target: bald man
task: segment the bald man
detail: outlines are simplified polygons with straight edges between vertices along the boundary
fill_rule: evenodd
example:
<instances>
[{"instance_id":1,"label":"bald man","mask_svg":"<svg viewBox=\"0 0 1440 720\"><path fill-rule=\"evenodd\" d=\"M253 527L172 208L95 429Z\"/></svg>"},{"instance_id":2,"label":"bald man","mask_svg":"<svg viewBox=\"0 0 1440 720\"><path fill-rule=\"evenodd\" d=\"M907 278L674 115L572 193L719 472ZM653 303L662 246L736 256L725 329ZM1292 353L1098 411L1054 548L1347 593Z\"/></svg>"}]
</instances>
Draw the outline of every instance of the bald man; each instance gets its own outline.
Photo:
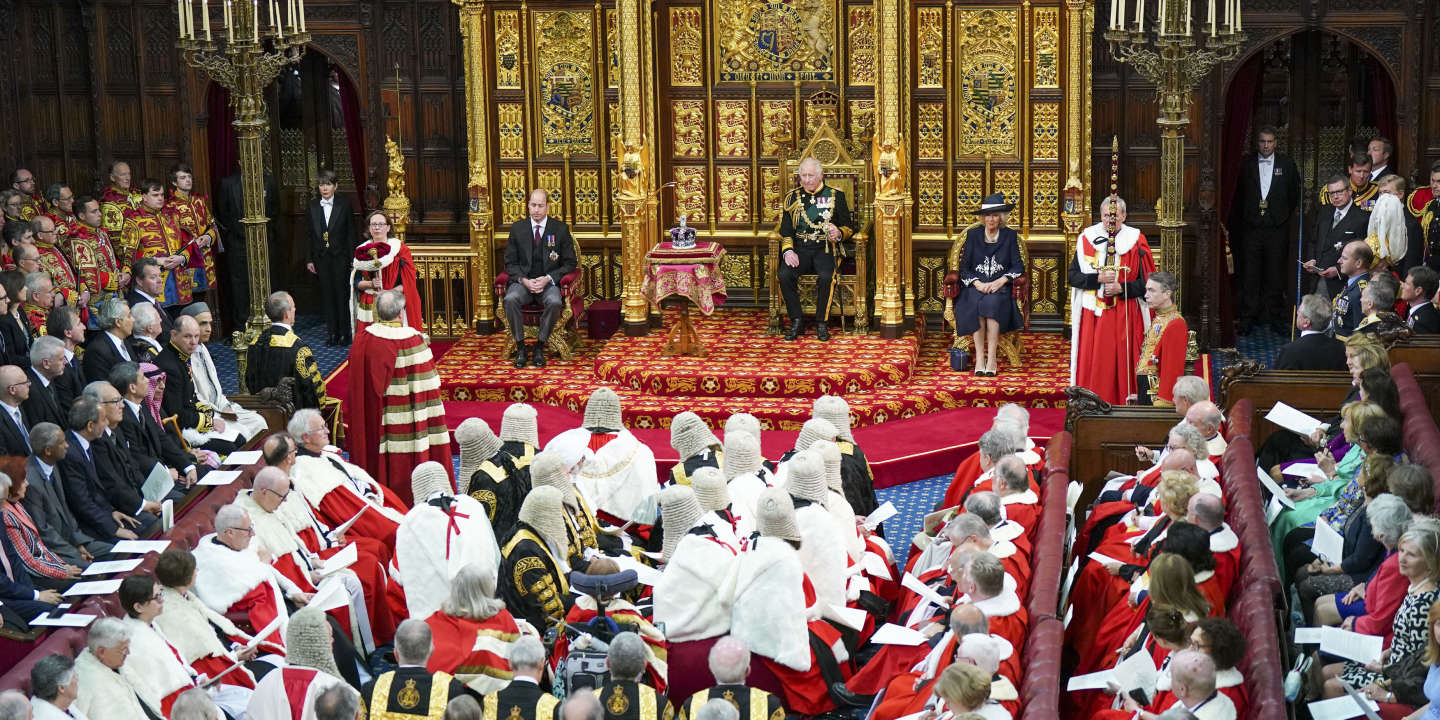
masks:
<instances>
[{"instance_id":1,"label":"bald man","mask_svg":"<svg viewBox=\"0 0 1440 720\"><path fill-rule=\"evenodd\" d=\"M1224 419L1223 413L1212 401L1206 400L1199 402L1193 403L1185 415L1186 422L1196 428L1206 440L1210 459L1218 466L1228 445L1221 432Z\"/></svg>"},{"instance_id":2,"label":"bald man","mask_svg":"<svg viewBox=\"0 0 1440 720\"><path fill-rule=\"evenodd\" d=\"M712 647L708 656L708 667L717 684L713 687L695 693L682 704L679 710L679 720L689 720L695 718L697 711L711 699L722 699L734 704L743 719L785 720L785 711L781 699L767 691L746 686L745 682L750 670L750 651L744 641L734 636L722 636Z\"/></svg>"},{"instance_id":3,"label":"bald man","mask_svg":"<svg viewBox=\"0 0 1440 720\"><path fill-rule=\"evenodd\" d=\"M182 315L173 324L169 340L153 361L166 374L166 382L161 407L163 417L176 416L184 438L191 447L201 447L224 455L243 446L247 439L240 431L238 423L229 426L214 407L199 401L190 365L191 356L199 346L200 328L195 316Z\"/></svg>"},{"instance_id":4,"label":"bald man","mask_svg":"<svg viewBox=\"0 0 1440 720\"><path fill-rule=\"evenodd\" d=\"M567 225L557 218L548 217L550 199L547 190L536 188L530 195L527 203L528 217L518 220L511 226L504 256L508 284L503 301L507 325L516 346L514 368L524 368L528 359L537 369L546 365L544 349L562 312L563 302L560 286L563 278L576 269L578 262L574 241ZM541 304L543 308L536 343L531 351L526 348L522 308L531 303Z\"/></svg>"}]
</instances>

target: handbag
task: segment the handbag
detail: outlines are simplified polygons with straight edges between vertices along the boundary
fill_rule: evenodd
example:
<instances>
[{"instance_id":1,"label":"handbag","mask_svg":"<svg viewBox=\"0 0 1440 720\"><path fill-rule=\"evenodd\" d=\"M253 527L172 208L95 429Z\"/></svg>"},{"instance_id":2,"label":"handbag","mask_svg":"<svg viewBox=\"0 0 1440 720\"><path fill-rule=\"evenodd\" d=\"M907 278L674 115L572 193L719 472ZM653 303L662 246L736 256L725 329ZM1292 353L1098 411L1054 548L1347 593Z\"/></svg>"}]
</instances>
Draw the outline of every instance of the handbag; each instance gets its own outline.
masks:
<instances>
[{"instance_id":1,"label":"handbag","mask_svg":"<svg viewBox=\"0 0 1440 720\"><path fill-rule=\"evenodd\" d=\"M949 348L949 360L951 370L955 372L964 372L968 370L970 363L970 358L969 353L960 348Z\"/></svg>"}]
</instances>

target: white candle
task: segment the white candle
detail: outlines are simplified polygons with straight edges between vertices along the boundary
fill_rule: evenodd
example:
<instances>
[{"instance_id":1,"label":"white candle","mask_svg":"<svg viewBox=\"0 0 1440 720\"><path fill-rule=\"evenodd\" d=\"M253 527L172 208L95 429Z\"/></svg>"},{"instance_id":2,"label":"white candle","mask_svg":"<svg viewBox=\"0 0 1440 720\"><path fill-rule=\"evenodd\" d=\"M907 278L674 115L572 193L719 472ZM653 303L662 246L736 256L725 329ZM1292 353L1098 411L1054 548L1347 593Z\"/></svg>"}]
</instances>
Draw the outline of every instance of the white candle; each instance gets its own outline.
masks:
<instances>
[{"instance_id":1,"label":"white candle","mask_svg":"<svg viewBox=\"0 0 1440 720\"><path fill-rule=\"evenodd\" d=\"M1110 7L1110 11L1108 28L1113 30L1116 25L1116 14L1118 11L1118 0L1111 0Z\"/></svg>"},{"instance_id":2,"label":"white candle","mask_svg":"<svg viewBox=\"0 0 1440 720\"><path fill-rule=\"evenodd\" d=\"M223 20L227 33L227 41L233 44L234 40L233 23L231 0L224 0L223 11Z\"/></svg>"},{"instance_id":3,"label":"white candle","mask_svg":"<svg viewBox=\"0 0 1440 720\"><path fill-rule=\"evenodd\" d=\"M184 0L177 0L177 32L182 40L184 36L184 15L183 4Z\"/></svg>"},{"instance_id":4,"label":"white candle","mask_svg":"<svg viewBox=\"0 0 1440 720\"><path fill-rule=\"evenodd\" d=\"M1162 37L1166 33L1167 29L1167 4L1166 0L1160 0L1158 9L1159 33Z\"/></svg>"},{"instance_id":5,"label":"white candle","mask_svg":"<svg viewBox=\"0 0 1440 720\"><path fill-rule=\"evenodd\" d=\"M1193 12L1192 4L1193 0L1184 0L1185 4L1185 35L1188 37L1192 36L1192 10Z\"/></svg>"},{"instance_id":6,"label":"white candle","mask_svg":"<svg viewBox=\"0 0 1440 720\"><path fill-rule=\"evenodd\" d=\"M209 17L208 0L202 0L202 22L205 35L207 42L211 41L211 31Z\"/></svg>"},{"instance_id":7,"label":"white candle","mask_svg":"<svg viewBox=\"0 0 1440 720\"><path fill-rule=\"evenodd\" d=\"M283 21L281 17L281 12L278 0L271 0L275 19L274 28L278 39L284 37L284 30Z\"/></svg>"},{"instance_id":8,"label":"white candle","mask_svg":"<svg viewBox=\"0 0 1440 720\"><path fill-rule=\"evenodd\" d=\"M1235 31L1238 32L1242 30L1243 24L1241 18L1242 13L1240 0L1234 0L1235 4Z\"/></svg>"},{"instance_id":9,"label":"white candle","mask_svg":"<svg viewBox=\"0 0 1440 720\"><path fill-rule=\"evenodd\" d=\"M186 37L193 40L194 38L193 9L190 0L186 0L184 4L184 32Z\"/></svg>"},{"instance_id":10,"label":"white candle","mask_svg":"<svg viewBox=\"0 0 1440 720\"><path fill-rule=\"evenodd\" d=\"M1142 32L1144 31L1144 8L1146 0L1138 0L1137 4L1136 21L1137 31Z\"/></svg>"},{"instance_id":11,"label":"white candle","mask_svg":"<svg viewBox=\"0 0 1440 720\"><path fill-rule=\"evenodd\" d=\"M1210 32L1212 39L1216 34L1216 28L1215 5L1214 0L1209 0L1208 19L1210 26Z\"/></svg>"},{"instance_id":12,"label":"white candle","mask_svg":"<svg viewBox=\"0 0 1440 720\"><path fill-rule=\"evenodd\" d=\"M306 32L305 9L305 0L298 0L299 28L301 33Z\"/></svg>"},{"instance_id":13,"label":"white candle","mask_svg":"<svg viewBox=\"0 0 1440 720\"><path fill-rule=\"evenodd\" d=\"M259 0L252 0L253 19L252 34L252 41L257 42L259 41L259 27L258 4Z\"/></svg>"}]
</instances>

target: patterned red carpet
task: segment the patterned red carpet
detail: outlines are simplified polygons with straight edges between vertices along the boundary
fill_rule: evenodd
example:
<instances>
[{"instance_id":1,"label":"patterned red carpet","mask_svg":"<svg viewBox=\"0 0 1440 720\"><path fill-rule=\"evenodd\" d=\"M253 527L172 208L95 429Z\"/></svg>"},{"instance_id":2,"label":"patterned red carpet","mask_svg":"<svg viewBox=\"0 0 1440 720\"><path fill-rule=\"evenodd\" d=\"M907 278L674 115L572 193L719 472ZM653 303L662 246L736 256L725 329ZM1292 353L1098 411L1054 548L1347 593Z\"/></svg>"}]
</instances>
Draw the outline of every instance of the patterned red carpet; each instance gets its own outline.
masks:
<instances>
[{"instance_id":1,"label":"patterned red carpet","mask_svg":"<svg viewBox=\"0 0 1440 720\"><path fill-rule=\"evenodd\" d=\"M698 333L712 350L708 358L662 358L658 352L666 335L658 330L643 338L614 337L605 342L583 339L569 362L552 357L546 369L513 369L508 358L499 357L505 342L499 335L465 337L455 342L439 360L443 398L448 401L520 401L548 404L578 413L592 389L603 384L615 387L624 400L626 425L635 428L664 428L675 413L690 409L717 426L732 412L752 412L771 429L794 430L809 416L812 397L829 392L842 392L850 403L856 425L868 425L955 408L988 407L1011 401L1035 408L1062 408L1068 379L1069 341L1061 335L1028 333L1024 337L1023 368L1002 367L998 377L986 378L949 371L947 351L951 337L940 332L885 341L876 335L854 336L834 332L830 343L819 343L812 334L797 344L764 333L765 314L758 310L729 310L707 318L695 316Z\"/></svg>"}]
</instances>

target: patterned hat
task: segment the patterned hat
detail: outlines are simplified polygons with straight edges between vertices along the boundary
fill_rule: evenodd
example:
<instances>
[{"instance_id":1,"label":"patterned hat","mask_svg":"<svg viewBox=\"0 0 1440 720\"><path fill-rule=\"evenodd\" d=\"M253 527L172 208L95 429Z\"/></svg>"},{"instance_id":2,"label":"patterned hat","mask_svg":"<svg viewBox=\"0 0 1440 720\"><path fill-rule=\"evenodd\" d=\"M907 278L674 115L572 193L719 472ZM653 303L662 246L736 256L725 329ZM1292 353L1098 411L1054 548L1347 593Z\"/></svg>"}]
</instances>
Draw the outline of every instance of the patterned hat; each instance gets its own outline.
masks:
<instances>
[{"instance_id":1,"label":"patterned hat","mask_svg":"<svg viewBox=\"0 0 1440 720\"><path fill-rule=\"evenodd\" d=\"M816 453L821 457L824 466L827 489L843 495L843 483L841 471L842 459L840 448L835 442L821 439L812 444L808 451Z\"/></svg>"},{"instance_id":2,"label":"patterned hat","mask_svg":"<svg viewBox=\"0 0 1440 720\"><path fill-rule=\"evenodd\" d=\"M757 440L761 438L762 429L758 418L748 413L734 413L728 417L724 425L724 436L728 440L732 433L741 432L753 435Z\"/></svg>"},{"instance_id":3,"label":"patterned hat","mask_svg":"<svg viewBox=\"0 0 1440 720\"><path fill-rule=\"evenodd\" d=\"M824 439L834 441L837 436L837 429L833 424L823 418L813 417L804 422L802 426L794 447L798 452L808 449L813 442L820 439Z\"/></svg>"},{"instance_id":4,"label":"patterned hat","mask_svg":"<svg viewBox=\"0 0 1440 720\"><path fill-rule=\"evenodd\" d=\"M684 460L694 456L708 448L719 448L721 444L701 418L693 412L685 411L676 415L671 422L671 445L679 454L680 459Z\"/></svg>"},{"instance_id":5,"label":"patterned hat","mask_svg":"<svg viewBox=\"0 0 1440 720\"><path fill-rule=\"evenodd\" d=\"M590 395L590 399L585 401L585 420L579 424L581 428L604 428L608 430L618 430L625 426L620 417L620 396L608 387L601 386L597 388Z\"/></svg>"},{"instance_id":6,"label":"patterned hat","mask_svg":"<svg viewBox=\"0 0 1440 720\"><path fill-rule=\"evenodd\" d=\"M415 467L411 479L412 501L416 504L422 503L438 490L451 495L454 491L449 472L441 463L433 461L427 461Z\"/></svg>"},{"instance_id":7,"label":"patterned hat","mask_svg":"<svg viewBox=\"0 0 1440 720\"><path fill-rule=\"evenodd\" d=\"M547 543L552 545L551 550L562 555L568 555L568 534L566 529L561 491L556 488L548 486L539 486L533 488L525 497L518 515L519 520L535 529Z\"/></svg>"},{"instance_id":8,"label":"patterned hat","mask_svg":"<svg viewBox=\"0 0 1440 720\"><path fill-rule=\"evenodd\" d=\"M661 515L663 540L662 547L662 559L668 562L683 538L702 516L704 511L692 487L673 485L659 492L659 502Z\"/></svg>"},{"instance_id":9,"label":"patterned hat","mask_svg":"<svg viewBox=\"0 0 1440 720\"><path fill-rule=\"evenodd\" d=\"M286 655L285 659L287 664L313 668L326 672L337 678L342 676L335 663L332 646L331 636L326 614L321 610L306 607L299 610L289 617L285 635Z\"/></svg>"},{"instance_id":10,"label":"patterned hat","mask_svg":"<svg viewBox=\"0 0 1440 720\"><path fill-rule=\"evenodd\" d=\"M691 486L700 504L705 511L716 511L726 509L731 503L726 480L717 468L707 466L697 469L691 477Z\"/></svg>"},{"instance_id":11,"label":"patterned hat","mask_svg":"<svg viewBox=\"0 0 1440 720\"><path fill-rule=\"evenodd\" d=\"M831 423L836 429L838 438L852 442L850 409L847 401L842 397L834 395L823 395L814 401L812 407L812 417L821 418Z\"/></svg>"},{"instance_id":12,"label":"patterned hat","mask_svg":"<svg viewBox=\"0 0 1440 720\"><path fill-rule=\"evenodd\" d=\"M559 454L547 450L537 453L532 461L530 468L532 488L544 486L553 487L560 491L564 504L572 508L577 506L574 486L569 477L564 461Z\"/></svg>"},{"instance_id":13,"label":"patterned hat","mask_svg":"<svg viewBox=\"0 0 1440 720\"><path fill-rule=\"evenodd\" d=\"M781 488L767 488L758 496L756 504L757 529L762 536L775 537L792 541L800 541L802 538L796 522L794 505L790 496Z\"/></svg>"},{"instance_id":14,"label":"patterned hat","mask_svg":"<svg viewBox=\"0 0 1440 720\"><path fill-rule=\"evenodd\" d=\"M792 456L786 463L788 475L787 488L792 497L823 505L828 498L828 488L825 478L824 462L818 453L813 450L804 450Z\"/></svg>"},{"instance_id":15,"label":"patterned hat","mask_svg":"<svg viewBox=\"0 0 1440 720\"><path fill-rule=\"evenodd\" d=\"M460 447L461 454L456 486L462 495L468 493L471 477L481 464L499 452L502 443L484 420L477 417L471 417L464 420L455 430L455 438Z\"/></svg>"},{"instance_id":16,"label":"patterned hat","mask_svg":"<svg viewBox=\"0 0 1440 720\"><path fill-rule=\"evenodd\" d=\"M726 432L722 462L723 472L727 480L743 475L753 474L762 468L764 459L758 439L743 432Z\"/></svg>"},{"instance_id":17,"label":"patterned hat","mask_svg":"<svg viewBox=\"0 0 1440 720\"><path fill-rule=\"evenodd\" d=\"M522 442L534 447L539 447L537 419L537 412L534 407L524 403L514 403L506 408L502 417L500 436L501 442Z\"/></svg>"}]
</instances>

